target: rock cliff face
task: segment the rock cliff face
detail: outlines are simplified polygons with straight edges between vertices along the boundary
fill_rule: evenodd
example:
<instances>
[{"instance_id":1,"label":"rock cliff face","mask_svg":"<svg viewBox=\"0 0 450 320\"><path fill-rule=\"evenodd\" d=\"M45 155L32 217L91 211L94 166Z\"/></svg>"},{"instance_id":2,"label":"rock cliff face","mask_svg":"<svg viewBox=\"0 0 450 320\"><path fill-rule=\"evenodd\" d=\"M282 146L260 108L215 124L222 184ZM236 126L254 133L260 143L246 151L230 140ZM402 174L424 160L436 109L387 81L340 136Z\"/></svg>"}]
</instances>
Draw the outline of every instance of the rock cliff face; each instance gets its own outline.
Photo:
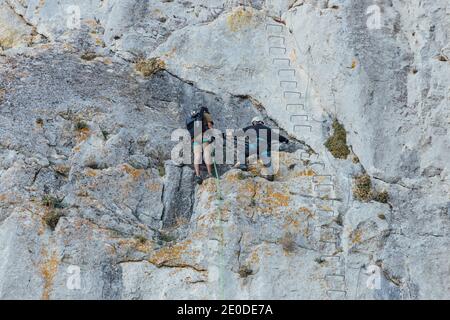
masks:
<instances>
[{"instance_id":1,"label":"rock cliff face","mask_svg":"<svg viewBox=\"0 0 450 320\"><path fill-rule=\"evenodd\" d=\"M182 299L186 298L283 299L450 299L450 185L449 180L450 138L450 3L446 0L278 0L229 1L93 0L72 1L0 0L0 299ZM258 164L246 172L220 165L220 184L209 178L201 187L194 186L191 166L180 167L168 160L175 142L170 140L173 130L184 127L185 116L202 103L209 107L220 130L242 128L257 114L291 137L291 145L279 154L279 170L273 183L260 178Z\"/></svg>"}]
</instances>

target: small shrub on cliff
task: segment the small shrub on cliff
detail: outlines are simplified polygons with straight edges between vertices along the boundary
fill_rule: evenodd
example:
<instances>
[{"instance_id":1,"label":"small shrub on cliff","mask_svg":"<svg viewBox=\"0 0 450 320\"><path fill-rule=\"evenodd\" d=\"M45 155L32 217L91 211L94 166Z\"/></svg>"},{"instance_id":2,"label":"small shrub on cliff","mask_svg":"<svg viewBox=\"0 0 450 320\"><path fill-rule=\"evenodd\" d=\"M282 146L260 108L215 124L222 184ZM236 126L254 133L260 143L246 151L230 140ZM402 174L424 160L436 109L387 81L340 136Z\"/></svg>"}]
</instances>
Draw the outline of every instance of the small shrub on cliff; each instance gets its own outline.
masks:
<instances>
[{"instance_id":1,"label":"small shrub on cliff","mask_svg":"<svg viewBox=\"0 0 450 320\"><path fill-rule=\"evenodd\" d=\"M0 103L2 103L4 99L6 94L6 90L5 89L0 87Z\"/></svg>"},{"instance_id":2,"label":"small shrub on cliff","mask_svg":"<svg viewBox=\"0 0 450 320\"><path fill-rule=\"evenodd\" d=\"M388 203L390 198L389 195L390 194L386 191L381 191L383 192L379 192L374 196L374 200L381 203Z\"/></svg>"},{"instance_id":3,"label":"small shrub on cliff","mask_svg":"<svg viewBox=\"0 0 450 320\"><path fill-rule=\"evenodd\" d=\"M152 75L157 72L165 69L165 62L157 58L147 59L140 59L135 65L135 69L139 72L144 76L146 77L150 77Z\"/></svg>"},{"instance_id":4,"label":"small shrub on cliff","mask_svg":"<svg viewBox=\"0 0 450 320\"><path fill-rule=\"evenodd\" d=\"M162 231L159 235L159 239L162 241L167 243L168 242L172 242L176 240L176 238L166 233L162 233Z\"/></svg>"},{"instance_id":5,"label":"small shrub on cliff","mask_svg":"<svg viewBox=\"0 0 450 320\"><path fill-rule=\"evenodd\" d=\"M169 157L161 147L158 147L152 151L150 155L151 161L158 171L160 177L164 177L166 173L165 170L165 161L171 158L169 158Z\"/></svg>"},{"instance_id":6,"label":"small shrub on cliff","mask_svg":"<svg viewBox=\"0 0 450 320\"><path fill-rule=\"evenodd\" d=\"M91 61L98 57L97 56L94 52L86 52L81 55L81 59L82 59L86 61Z\"/></svg>"},{"instance_id":7,"label":"small shrub on cliff","mask_svg":"<svg viewBox=\"0 0 450 320\"><path fill-rule=\"evenodd\" d=\"M44 120L43 119L39 117L39 118L36 119L36 125L41 126L45 125L44 124Z\"/></svg>"},{"instance_id":8,"label":"small shrub on cliff","mask_svg":"<svg viewBox=\"0 0 450 320\"><path fill-rule=\"evenodd\" d=\"M342 159L346 159L350 153L349 147L347 145L347 134L343 125L339 123L337 119L335 119L332 126L333 128L333 135L326 141L325 146L331 153L335 158Z\"/></svg>"},{"instance_id":9,"label":"small shrub on cliff","mask_svg":"<svg viewBox=\"0 0 450 320\"><path fill-rule=\"evenodd\" d=\"M50 210L45 214L43 219L47 226L49 226L52 231L54 231L62 215L59 211L55 210Z\"/></svg>"},{"instance_id":10,"label":"small shrub on cliff","mask_svg":"<svg viewBox=\"0 0 450 320\"><path fill-rule=\"evenodd\" d=\"M51 195L44 195L42 199L42 205L49 208L54 209L58 208L62 208L62 200L58 199L58 198Z\"/></svg>"},{"instance_id":11,"label":"small shrub on cliff","mask_svg":"<svg viewBox=\"0 0 450 320\"><path fill-rule=\"evenodd\" d=\"M388 203L390 198L387 191L378 192L373 189L370 176L366 174L358 176L354 179L354 185L353 192L355 199L363 202L367 202L372 200L377 202L384 203Z\"/></svg>"},{"instance_id":12,"label":"small shrub on cliff","mask_svg":"<svg viewBox=\"0 0 450 320\"><path fill-rule=\"evenodd\" d=\"M80 121L82 120L78 121L75 125L75 130L78 131L82 131L88 129L89 129L89 125L84 121Z\"/></svg>"},{"instance_id":13,"label":"small shrub on cliff","mask_svg":"<svg viewBox=\"0 0 450 320\"><path fill-rule=\"evenodd\" d=\"M296 245L294 237L291 233L286 233L280 240L280 244L281 244L284 251L288 253L291 253L295 251Z\"/></svg>"},{"instance_id":14,"label":"small shrub on cliff","mask_svg":"<svg viewBox=\"0 0 450 320\"><path fill-rule=\"evenodd\" d=\"M365 174L363 175L358 176L354 179L354 183L353 194L356 199L363 202L367 202L371 200L373 195L372 190L372 185L371 180L369 175Z\"/></svg>"},{"instance_id":15,"label":"small shrub on cliff","mask_svg":"<svg viewBox=\"0 0 450 320\"><path fill-rule=\"evenodd\" d=\"M140 244L145 244L148 240L145 236L141 235L137 235L134 237L136 241Z\"/></svg>"},{"instance_id":16,"label":"small shrub on cliff","mask_svg":"<svg viewBox=\"0 0 450 320\"><path fill-rule=\"evenodd\" d=\"M252 275L253 275L253 270L247 266L241 266L238 273L241 278L246 278Z\"/></svg>"}]
</instances>

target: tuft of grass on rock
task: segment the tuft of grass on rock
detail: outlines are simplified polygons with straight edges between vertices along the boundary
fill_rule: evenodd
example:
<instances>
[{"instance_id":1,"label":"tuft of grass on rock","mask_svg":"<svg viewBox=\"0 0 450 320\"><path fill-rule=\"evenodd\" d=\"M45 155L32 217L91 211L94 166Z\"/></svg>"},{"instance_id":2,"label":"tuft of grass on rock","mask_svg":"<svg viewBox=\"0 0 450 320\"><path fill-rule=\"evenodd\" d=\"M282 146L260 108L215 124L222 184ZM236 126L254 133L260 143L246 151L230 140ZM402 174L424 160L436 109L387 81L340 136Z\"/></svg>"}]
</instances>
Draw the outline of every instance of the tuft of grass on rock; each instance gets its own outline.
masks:
<instances>
[{"instance_id":1,"label":"tuft of grass on rock","mask_svg":"<svg viewBox=\"0 0 450 320\"><path fill-rule=\"evenodd\" d=\"M150 59L140 59L135 65L135 67L136 71L140 72L143 76L148 77L152 76L154 74L159 71L164 70L166 66L165 65L164 61L163 61L158 58L152 58Z\"/></svg>"},{"instance_id":2,"label":"tuft of grass on rock","mask_svg":"<svg viewBox=\"0 0 450 320\"><path fill-rule=\"evenodd\" d=\"M159 237L160 240L167 243L170 242L172 242L176 240L176 238L166 233L160 232Z\"/></svg>"},{"instance_id":3,"label":"tuft of grass on rock","mask_svg":"<svg viewBox=\"0 0 450 320\"><path fill-rule=\"evenodd\" d=\"M109 135L108 131L104 130L101 130L101 132L105 141L107 141L109 137Z\"/></svg>"},{"instance_id":4,"label":"tuft of grass on rock","mask_svg":"<svg viewBox=\"0 0 450 320\"><path fill-rule=\"evenodd\" d=\"M288 232L281 238L279 242L281 245L284 251L288 253L292 253L295 251L296 247L296 245L294 237L292 234Z\"/></svg>"},{"instance_id":5,"label":"tuft of grass on rock","mask_svg":"<svg viewBox=\"0 0 450 320\"><path fill-rule=\"evenodd\" d=\"M341 214L339 214L334 220L337 225L342 226L343 226L343 218Z\"/></svg>"},{"instance_id":6,"label":"tuft of grass on rock","mask_svg":"<svg viewBox=\"0 0 450 320\"><path fill-rule=\"evenodd\" d=\"M49 228L53 231L55 230L58 223L62 215L59 211L55 210L49 210L44 216L44 221Z\"/></svg>"},{"instance_id":7,"label":"tuft of grass on rock","mask_svg":"<svg viewBox=\"0 0 450 320\"><path fill-rule=\"evenodd\" d=\"M0 103L2 103L4 99L6 94L6 90L4 88L0 87Z\"/></svg>"},{"instance_id":8,"label":"tuft of grass on rock","mask_svg":"<svg viewBox=\"0 0 450 320\"><path fill-rule=\"evenodd\" d=\"M379 192L375 195L373 200L380 203L385 203L385 204L389 202L390 198L389 193L386 191L381 191L383 192Z\"/></svg>"},{"instance_id":9,"label":"tuft of grass on rock","mask_svg":"<svg viewBox=\"0 0 450 320\"><path fill-rule=\"evenodd\" d=\"M367 202L371 200L373 195L372 190L372 185L370 176L366 174L365 174L358 176L354 179L354 183L353 194L356 199L363 202Z\"/></svg>"},{"instance_id":10,"label":"tuft of grass on rock","mask_svg":"<svg viewBox=\"0 0 450 320\"><path fill-rule=\"evenodd\" d=\"M158 168L157 168L159 176L162 177L164 177L166 173L164 164L158 164Z\"/></svg>"},{"instance_id":11,"label":"tuft of grass on rock","mask_svg":"<svg viewBox=\"0 0 450 320\"><path fill-rule=\"evenodd\" d=\"M36 119L36 124L39 126L43 126L44 124L44 120L43 119L39 117L39 118Z\"/></svg>"},{"instance_id":12,"label":"tuft of grass on rock","mask_svg":"<svg viewBox=\"0 0 450 320\"><path fill-rule=\"evenodd\" d=\"M354 183L353 194L355 198L359 201L363 202L367 202L372 200L381 203L388 203L390 199L389 193L386 191L378 192L373 189L371 180L370 175L364 174L354 178Z\"/></svg>"},{"instance_id":13,"label":"tuft of grass on rock","mask_svg":"<svg viewBox=\"0 0 450 320\"><path fill-rule=\"evenodd\" d=\"M62 201L63 200L58 199L58 198L51 195L44 195L42 199L42 205L49 208L54 209L58 209L63 208Z\"/></svg>"},{"instance_id":14,"label":"tuft of grass on rock","mask_svg":"<svg viewBox=\"0 0 450 320\"><path fill-rule=\"evenodd\" d=\"M137 235L134 237L135 239L138 243L143 245L143 244L147 243L148 239L145 236L141 235Z\"/></svg>"},{"instance_id":15,"label":"tuft of grass on rock","mask_svg":"<svg viewBox=\"0 0 450 320\"><path fill-rule=\"evenodd\" d=\"M316 258L314 261L318 264L322 264L326 262L322 257L318 257L320 258Z\"/></svg>"},{"instance_id":16,"label":"tuft of grass on rock","mask_svg":"<svg viewBox=\"0 0 450 320\"><path fill-rule=\"evenodd\" d=\"M169 159L168 155L165 152L162 147L158 147L151 152L150 157L154 167L157 169L160 177L164 177L166 173L165 166L165 161Z\"/></svg>"},{"instance_id":17,"label":"tuft of grass on rock","mask_svg":"<svg viewBox=\"0 0 450 320\"><path fill-rule=\"evenodd\" d=\"M81 131L89 129L89 125L84 121L81 120L79 121L75 124L75 130L77 131Z\"/></svg>"},{"instance_id":18,"label":"tuft of grass on rock","mask_svg":"<svg viewBox=\"0 0 450 320\"><path fill-rule=\"evenodd\" d=\"M350 153L350 149L347 145L347 134L343 125L339 123L338 119L335 119L332 126L333 128L333 135L326 141L325 146L335 158L342 159L346 159Z\"/></svg>"},{"instance_id":19,"label":"tuft of grass on rock","mask_svg":"<svg viewBox=\"0 0 450 320\"><path fill-rule=\"evenodd\" d=\"M241 266L238 272L240 277L242 278L246 278L252 275L253 275L253 270L247 266Z\"/></svg>"},{"instance_id":20,"label":"tuft of grass on rock","mask_svg":"<svg viewBox=\"0 0 450 320\"><path fill-rule=\"evenodd\" d=\"M85 60L86 61L91 61L98 57L98 55L93 52L86 52L81 55L81 59Z\"/></svg>"},{"instance_id":21,"label":"tuft of grass on rock","mask_svg":"<svg viewBox=\"0 0 450 320\"><path fill-rule=\"evenodd\" d=\"M238 172L236 176L237 180L241 181L246 179L245 174L244 176L243 172Z\"/></svg>"}]
</instances>

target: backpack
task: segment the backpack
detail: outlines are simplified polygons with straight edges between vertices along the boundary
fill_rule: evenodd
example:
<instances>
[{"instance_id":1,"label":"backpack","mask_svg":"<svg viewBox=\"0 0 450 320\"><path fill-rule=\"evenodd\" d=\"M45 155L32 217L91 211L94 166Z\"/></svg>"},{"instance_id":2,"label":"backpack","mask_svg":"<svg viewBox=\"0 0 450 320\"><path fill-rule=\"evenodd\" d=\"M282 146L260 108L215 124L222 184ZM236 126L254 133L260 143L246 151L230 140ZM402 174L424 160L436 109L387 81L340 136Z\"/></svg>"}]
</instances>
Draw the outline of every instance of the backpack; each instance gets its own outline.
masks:
<instances>
[{"instance_id":1,"label":"backpack","mask_svg":"<svg viewBox=\"0 0 450 320\"><path fill-rule=\"evenodd\" d=\"M197 132L201 132L203 133L205 131L203 127L203 119L205 111L206 111L205 108L201 108L200 110L192 112L191 115L186 118L186 127L190 134L192 139L195 139L194 134L197 130Z\"/></svg>"}]
</instances>

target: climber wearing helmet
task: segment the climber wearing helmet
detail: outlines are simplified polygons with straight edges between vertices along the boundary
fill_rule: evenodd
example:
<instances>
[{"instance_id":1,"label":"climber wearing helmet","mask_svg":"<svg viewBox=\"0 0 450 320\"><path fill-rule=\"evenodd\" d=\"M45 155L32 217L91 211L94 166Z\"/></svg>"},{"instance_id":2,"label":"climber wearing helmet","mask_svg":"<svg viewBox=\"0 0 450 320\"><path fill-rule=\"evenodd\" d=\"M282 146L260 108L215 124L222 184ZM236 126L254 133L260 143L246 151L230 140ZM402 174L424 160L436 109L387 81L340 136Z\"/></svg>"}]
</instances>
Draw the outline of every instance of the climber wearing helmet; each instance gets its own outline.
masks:
<instances>
[{"instance_id":1,"label":"climber wearing helmet","mask_svg":"<svg viewBox=\"0 0 450 320\"><path fill-rule=\"evenodd\" d=\"M186 122L187 129L190 132L193 144L195 178L195 182L198 184L202 184L203 180L200 174L200 164L202 164L202 152L208 173L208 177L212 177L212 146L211 141L204 136L204 133L208 130L213 128L214 123L211 115L207 107L202 107L198 110L192 111Z\"/></svg>"},{"instance_id":2,"label":"climber wearing helmet","mask_svg":"<svg viewBox=\"0 0 450 320\"><path fill-rule=\"evenodd\" d=\"M256 154L258 159L262 161L267 169L267 174L263 175L267 180L272 181L274 180L271 157L272 135L272 129L266 125L262 118L257 116L252 119L251 125L241 130L245 133L253 131L256 135L256 141L252 141L246 142L245 147L245 159L251 156ZM238 164L239 168L244 171L248 171L248 167L246 163L242 164ZM279 142L284 143L289 143L288 139L280 135L279 136Z\"/></svg>"}]
</instances>

